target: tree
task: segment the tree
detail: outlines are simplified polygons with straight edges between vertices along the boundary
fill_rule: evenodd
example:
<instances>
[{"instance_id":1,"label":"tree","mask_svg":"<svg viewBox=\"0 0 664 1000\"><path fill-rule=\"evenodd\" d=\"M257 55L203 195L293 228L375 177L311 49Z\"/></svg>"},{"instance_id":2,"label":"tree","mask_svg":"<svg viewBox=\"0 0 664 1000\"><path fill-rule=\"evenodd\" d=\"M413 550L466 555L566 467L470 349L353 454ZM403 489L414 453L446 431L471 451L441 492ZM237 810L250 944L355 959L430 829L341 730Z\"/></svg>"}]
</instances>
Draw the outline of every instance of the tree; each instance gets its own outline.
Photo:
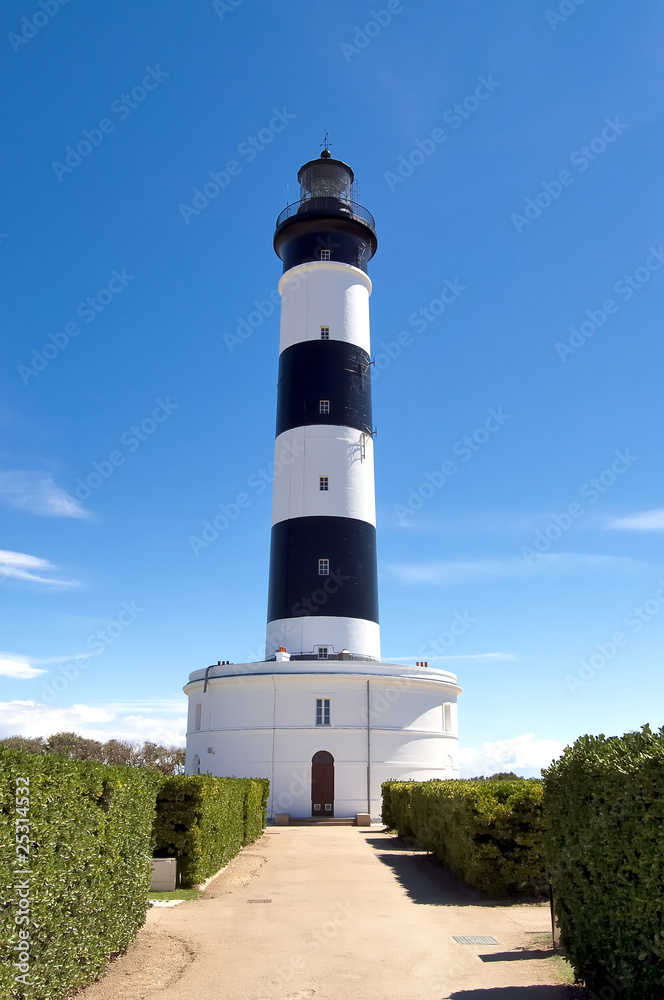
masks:
<instances>
[{"instance_id":1,"label":"tree","mask_svg":"<svg viewBox=\"0 0 664 1000\"><path fill-rule=\"evenodd\" d=\"M103 744L104 762L108 764L113 764L135 766L137 754L136 748L129 742L112 739Z\"/></svg>"},{"instance_id":2,"label":"tree","mask_svg":"<svg viewBox=\"0 0 664 1000\"><path fill-rule=\"evenodd\" d=\"M9 749L19 749L27 752L34 753L46 752L46 745L44 739L40 737L31 738L17 735L5 738L0 740L0 746Z\"/></svg>"},{"instance_id":3,"label":"tree","mask_svg":"<svg viewBox=\"0 0 664 1000\"><path fill-rule=\"evenodd\" d=\"M471 778L470 780L511 780L518 779L521 777L513 772L499 772L487 777L483 775Z\"/></svg>"},{"instance_id":4,"label":"tree","mask_svg":"<svg viewBox=\"0 0 664 1000\"><path fill-rule=\"evenodd\" d=\"M30 738L19 736L11 736L0 740L0 748L20 749L33 753L49 753L61 755L73 760L91 761L100 763L153 768L166 775L183 774L185 764L185 748L159 745L151 741L133 743L112 739L104 743L83 737L73 732L60 732L45 738Z\"/></svg>"},{"instance_id":5,"label":"tree","mask_svg":"<svg viewBox=\"0 0 664 1000\"><path fill-rule=\"evenodd\" d=\"M185 748L166 747L147 741L141 747L137 748L137 765L155 768L168 775L183 773L185 760Z\"/></svg>"},{"instance_id":6,"label":"tree","mask_svg":"<svg viewBox=\"0 0 664 1000\"><path fill-rule=\"evenodd\" d=\"M98 741L86 738L72 732L56 733L47 738L47 752L64 756L72 760L90 761L104 763L103 745Z\"/></svg>"}]
</instances>

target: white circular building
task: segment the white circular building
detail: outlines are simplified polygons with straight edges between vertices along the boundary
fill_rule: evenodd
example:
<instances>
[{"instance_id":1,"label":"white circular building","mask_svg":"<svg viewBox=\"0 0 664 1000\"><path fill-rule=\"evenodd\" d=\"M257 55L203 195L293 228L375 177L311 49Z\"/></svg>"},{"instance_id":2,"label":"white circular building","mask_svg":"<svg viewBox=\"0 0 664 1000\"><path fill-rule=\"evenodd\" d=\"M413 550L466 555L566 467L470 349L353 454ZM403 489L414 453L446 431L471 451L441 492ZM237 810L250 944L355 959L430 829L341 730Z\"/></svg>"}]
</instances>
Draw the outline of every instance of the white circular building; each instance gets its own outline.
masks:
<instances>
[{"instance_id":1,"label":"white circular building","mask_svg":"<svg viewBox=\"0 0 664 1000\"><path fill-rule=\"evenodd\" d=\"M422 663L415 666L381 663L378 610L369 308L371 285L366 268L377 247L373 216L353 200L353 171L327 151L299 169L300 200L279 215L273 244L285 267L279 288L282 299L275 463L282 471L274 480L266 661L236 665L221 663L193 673L184 689L189 698L187 773L268 777L271 782L270 814L325 818L380 813L380 784L388 778L458 777L456 699L460 692L455 676Z\"/></svg>"},{"instance_id":2,"label":"white circular building","mask_svg":"<svg viewBox=\"0 0 664 1000\"><path fill-rule=\"evenodd\" d=\"M456 702L460 689L453 674L432 668L328 659L218 665L193 673L185 689L189 699L187 750L187 773L206 772L222 775L269 777L271 783L270 814L287 813L294 817L348 817L364 811L378 819L381 809L381 782L395 778L421 780L458 777L458 743Z\"/></svg>"}]
</instances>

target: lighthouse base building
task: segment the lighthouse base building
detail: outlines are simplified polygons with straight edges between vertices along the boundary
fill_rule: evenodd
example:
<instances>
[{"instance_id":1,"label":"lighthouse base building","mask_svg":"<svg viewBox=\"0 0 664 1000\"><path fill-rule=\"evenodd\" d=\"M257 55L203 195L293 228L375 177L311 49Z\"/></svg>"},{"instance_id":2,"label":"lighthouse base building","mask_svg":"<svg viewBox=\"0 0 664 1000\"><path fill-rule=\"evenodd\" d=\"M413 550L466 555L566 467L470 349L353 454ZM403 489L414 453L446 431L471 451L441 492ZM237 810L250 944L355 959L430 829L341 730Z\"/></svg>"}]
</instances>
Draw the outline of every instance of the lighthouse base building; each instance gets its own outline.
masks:
<instances>
[{"instance_id":1,"label":"lighthouse base building","mask_svg":"<svg viewBox=\"0 0 664 1000\"><path fill-rule=\"evenodd\" d=\"M224 776L263 777L270 779L270 813L323 819L367 813L378 819L381 808L381 782L390 779L425 779L458 777L457 695L456 676L423 663L411 666L381 662L378 608L369 306L372 285L366 269L378 246L373 216L354 199L354 171L324 148L321 157L299 168L300 198L278 215L273 246L283 263L275 457L291 456L274 482L265 662L240 664L219 663L193 673L184 689L189 699L186 771Z\"/></svg>"},{"instance_id":2,"label":"lighthouse base building","mask_svg":"<svg viewBox=\"0 0 664 1000\"><path fill-rule=\"evenodd\" d=\"M432 667L336 660L284 660L280 661L218 665L193 673L184 690L189 699L186 772L227 776L270 778L269 816L284 812L293 817L349 817L368 812L375 820L381 816L381 782L392 779L458 778L457 696L460 692L455 675Z\"/></svg>"}]
</instances>

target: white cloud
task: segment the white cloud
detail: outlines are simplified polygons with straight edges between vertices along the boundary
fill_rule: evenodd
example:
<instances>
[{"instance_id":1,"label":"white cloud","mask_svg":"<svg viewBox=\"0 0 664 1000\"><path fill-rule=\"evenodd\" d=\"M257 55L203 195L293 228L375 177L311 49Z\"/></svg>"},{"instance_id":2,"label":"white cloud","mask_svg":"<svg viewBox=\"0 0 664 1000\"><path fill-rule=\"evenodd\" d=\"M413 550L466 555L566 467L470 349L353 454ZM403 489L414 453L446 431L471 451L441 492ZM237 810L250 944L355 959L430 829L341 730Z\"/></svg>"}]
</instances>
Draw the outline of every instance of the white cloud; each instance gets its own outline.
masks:
<instances>
[{"instance_id":1,"label":"white cloud","mask_svg":"<svg viewBox=\"0 0 664 1000\"><path fill-rule=\"evenodd\" d=\"M664 531L664 509L657 509L653 510L640 512L610 521L605 527L609 529L647 531Z\"/></svg>"},{"instance_id":2,"label":"white cloud","mask_svg":"<svg viewBox=\"0 0 664 1000\"><path fill-rule=\"evenodd\" d=\"M561 756L565 748L565 744L554 740L535 740L535 734L528 733L523 735L494 742L484 742L481 749L461 748L459 755L461 777L471 777L484 774L486 776L502 771L527 772L522 776L538 776L541 769L549 766L553 760Z\"/></svg>"},{"instance_id":3,"label":"white cloud","mask_svg":"<svg viewBox=\"0 0 664 1000\"><path fill-rule=\"evenodd\" d=\"M174 719L158 719L143 715L127 715L113 725L113 731L94 737L98 739L106 739L115 738L121 740L136 741L152 741L164 745L185 745L187 716Z\"/></svg>"},{"instance_id":4,"label":"white cloud","mask_svg":"<svg viewBox=\"0 0 664 1000\"><path fill-rule=\"evenodd\" d=\"M10 702L0 702L0 737L19 735L30 737L51 735L58 732L74 732L87 738L105 741L112 739L143 742L148 740L166 745L184 745L186 730L186 714L171 718L153 717L148 714L120 715L113 711L111 705L74 705L66 707L49 706L32 701L17 700Z\"/></svg>"},{"instance_id":5,"label":"white cloud","mask_svg":"<svg viewBox=\"0 0 664 1000\"><path fill-rule=\"evenodd\" d=\"M129 712L127 713L146 711L153 712L182 713L186 714L188 705L187 698L173 699L133 700L114 703L104 703L104 707L109 711L116 713Z\"/></svg>"},{"instance_id":6,"label":"white cloud","mask_svg":"<svg viewBox=\"0 0 664 1000\"><path fill-rule=\"evenodd\" d=\"M405 585L452 585L479 579L515 578L546 574L559 575L589 571L614 569L626 571L643 569L646 564L631 558L588 554L563 553L559 554L536 554L528 560L517 557L498 559L478 559L462 561L440 561L418 564L394 564L388 568L388 574Z\"/></svg>"},{"instance_id":7,"label":"white cloud","mask_svg":"<svg viewBox=\"0 0 664 1000\"><path fill-rule=\"evenodd\" d=\"M30 679L44 674L46 671L32 666L29 657L8 653L0 652L0 675L16 679Z\"/></svg>"},{"instance_id":8,"label":"white cloud","mask_svg":"<svg viewBox=\"0 0 664 1000\"><path fill-rule=\"evenodd\" d=\"M50 571L56 568L46 560L27 554L4 550L0 550L0 581L7 579L17 579L44 584L56 587L69 587L78 586L77 581L68 581L36 574L34 570Z\"/></svg>"},{"instance_id":9,"label":"white cloud","mask_svg":"<svg viewBox=\"0 0 664 1000\"><path fill-rule=\"evenodd\" d=\"M0 501L11 507L39 515L52 517L89 518L92 514L82 507L80 501L70 495L56 484L50 475L42 472L17 470L0 472Z\"/></svg>"}]
</instances>

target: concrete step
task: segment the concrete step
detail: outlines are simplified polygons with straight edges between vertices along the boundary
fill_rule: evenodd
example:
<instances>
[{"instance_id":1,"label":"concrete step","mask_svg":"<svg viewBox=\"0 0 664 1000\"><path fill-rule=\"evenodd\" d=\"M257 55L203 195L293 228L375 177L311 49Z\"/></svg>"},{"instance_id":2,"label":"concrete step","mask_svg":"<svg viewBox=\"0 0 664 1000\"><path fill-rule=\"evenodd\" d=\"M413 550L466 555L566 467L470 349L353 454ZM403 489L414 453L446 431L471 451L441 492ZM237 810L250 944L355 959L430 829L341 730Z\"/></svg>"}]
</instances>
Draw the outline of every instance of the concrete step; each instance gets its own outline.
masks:
<instances>
[{"instance_id":1,"label":"concrete step","mask_svg":"<svg viewBox=\"0 0 664 1000\"><path fill-rule=\"evenodd\" d=\"M355 817L321 817L323 818L313 817L297 818L290 816L289 825L294 826L302 825L313 826L355 826Z\"/></svg>"}]
</instances>

